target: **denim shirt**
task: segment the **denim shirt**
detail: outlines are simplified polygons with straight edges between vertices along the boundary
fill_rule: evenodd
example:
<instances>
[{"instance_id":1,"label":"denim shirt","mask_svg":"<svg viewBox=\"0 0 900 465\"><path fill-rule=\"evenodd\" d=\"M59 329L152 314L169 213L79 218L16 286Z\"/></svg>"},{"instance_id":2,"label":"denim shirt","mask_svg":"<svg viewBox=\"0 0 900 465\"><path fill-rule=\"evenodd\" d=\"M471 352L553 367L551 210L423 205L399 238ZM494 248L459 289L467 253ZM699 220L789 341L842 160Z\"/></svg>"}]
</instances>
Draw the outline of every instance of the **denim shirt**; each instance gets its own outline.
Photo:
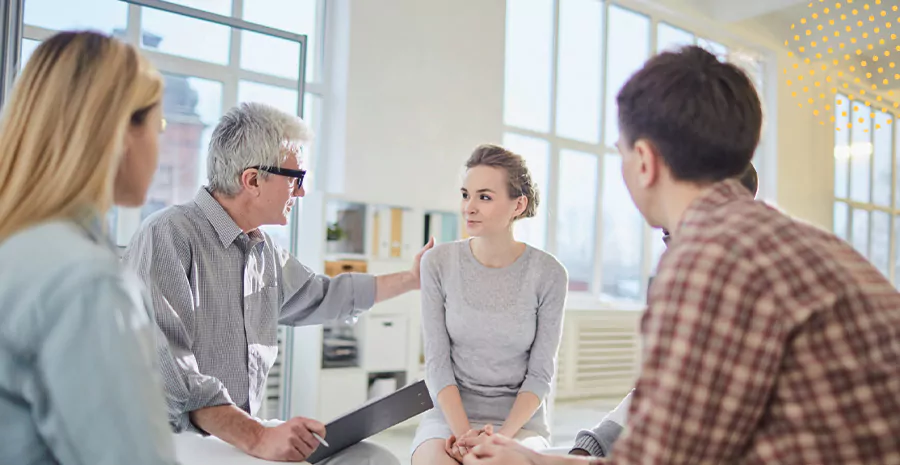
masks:
<instances>
[{"instance_id":1,"label":"denim shirt","mask_svg":"<svg viewBox=\"0 0 900 465\"><path fill-rule=\"evenodd\" d=\"M23 465L52 464L176 464L175 456L156 359L156 330L138 277L124 271L100 226L100 215L87 213L78 220L50 221L27 228L0 242L0 429L0 463Z\"/></svg>"}]
</instances>

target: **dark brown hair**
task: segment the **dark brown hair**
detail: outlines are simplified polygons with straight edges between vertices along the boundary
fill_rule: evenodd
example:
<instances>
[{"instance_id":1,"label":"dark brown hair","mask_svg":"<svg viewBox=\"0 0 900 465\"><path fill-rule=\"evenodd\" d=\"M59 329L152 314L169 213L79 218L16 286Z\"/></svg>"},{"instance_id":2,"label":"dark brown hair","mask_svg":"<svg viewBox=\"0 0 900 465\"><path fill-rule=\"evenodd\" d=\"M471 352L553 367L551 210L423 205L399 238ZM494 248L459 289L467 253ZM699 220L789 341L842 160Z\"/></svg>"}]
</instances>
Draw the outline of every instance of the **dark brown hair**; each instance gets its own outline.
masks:
<instances>
[{"instance_id":1,"label":"dark brown hair","mask_svg":"<svg viewBox=\"0 0 900 465\"><path fill-rule=\"evenodd\" d=\"M540 200L537 187L533 181L529 170L523 157L497 145L486 144L480 146L475 149L466 163L466 168L470 169L477 166L487 166L504 169L507 174L507 189L511 199L525 196L527 200L527 205L523 213L515 219L529 218L534 217Z\"/></svg>"},{"instance_id":2,"label":"dark brown hair","mask_svg":"<svg viewBox=\"0 0 900 465\"><path fill-rule=\"evenodd\" d=\"M617 100L621 142L631 148L638 139L644 139L654 146L677 180L700 182L715 182L741 175L750 162L759 141L763 116L759 96L748 76L735 65L721 62L712 54L698 46L688 46L675 51L661 53L647 61L643 68L633 75L618 93Z\"/></svg>"}]
</instances>

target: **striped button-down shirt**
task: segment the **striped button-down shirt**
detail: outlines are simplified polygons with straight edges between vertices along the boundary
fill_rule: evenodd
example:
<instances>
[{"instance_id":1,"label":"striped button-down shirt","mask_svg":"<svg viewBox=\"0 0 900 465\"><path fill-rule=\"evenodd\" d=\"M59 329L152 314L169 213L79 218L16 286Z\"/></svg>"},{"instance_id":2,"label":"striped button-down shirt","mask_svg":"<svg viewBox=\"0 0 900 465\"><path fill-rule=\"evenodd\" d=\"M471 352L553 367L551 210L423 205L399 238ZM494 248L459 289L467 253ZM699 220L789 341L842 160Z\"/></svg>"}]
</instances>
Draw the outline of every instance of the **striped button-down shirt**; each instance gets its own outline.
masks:
<instances>
[{"instance_id":1,"label":"striped button-down shirt","mask_svg":"<svg viewBox=\"0 0 900 465\"><path fill-rule=\"evenodd\" d=\"M595 463L634 464L701 464L724 463L751 464L900 464L900 296L890 283L848 244L828 233L793 219L756 200L736 181L726 181L709 188L687 210L660 265L649 296L649 307L643 319L644 362L631 405L627 429L612 450L611 457Z\"/></svg>"},{"instance_id":2,"label":"striped button-down shirt","mask_svg":"<svg viewBox=\"0 0 900 465\"><path fill-rule=\"evenodd\" d=\"M277 327L279 323L293 326L317 324L337 320L350 320L375 303L375 281L373 276L364 274L344 274L333 279L315 273L273 242L267 234L259 230L244 232L205 188L201 188L192 202L166 209L147 219L125 253L125 260L135 269L150 289L157 323L168 339L171 352L179 369L166 369L173 364L162 363L169 406L170 423L177 432L190 428L189 412L203 408L232 403L253 415L257 414L263 400L265 380L277 357Z\"/></svg>"}]
</instances>

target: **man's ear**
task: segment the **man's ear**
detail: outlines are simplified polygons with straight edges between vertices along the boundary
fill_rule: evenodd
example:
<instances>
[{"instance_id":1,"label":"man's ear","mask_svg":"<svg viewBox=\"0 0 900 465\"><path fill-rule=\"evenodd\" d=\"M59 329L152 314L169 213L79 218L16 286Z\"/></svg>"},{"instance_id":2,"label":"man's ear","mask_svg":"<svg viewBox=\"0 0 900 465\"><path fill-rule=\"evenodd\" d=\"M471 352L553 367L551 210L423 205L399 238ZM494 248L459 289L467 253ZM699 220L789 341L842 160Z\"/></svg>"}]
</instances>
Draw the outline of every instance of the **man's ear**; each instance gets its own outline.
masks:
<instances>
[{"instance_id":1,"label":"man's ear","mask_svg":"<svg viewBox=\"0 0 900 465\"><path fill-rule=\"evenodd\" d=\"M254 169L247 169L242 172L240 180L241 180L241 185L243 189L250 192L255 192L258 196L259 186L259 175L258 170Z\"/></svg>"},{"instance_id":2,"label":"man's ear","mask_svg":"<svg viewBox=\"0 0 900 465\"><path fill-rule=\"evenodd\" d=\"M639 170L638 175L641 186L645 188L650 187L656 183L661 173L662 165L664 162L657 149L653 143L645 139L640 139L634 142L634 152L638 158L639 166Z\"/></svg>"}]
</instances>

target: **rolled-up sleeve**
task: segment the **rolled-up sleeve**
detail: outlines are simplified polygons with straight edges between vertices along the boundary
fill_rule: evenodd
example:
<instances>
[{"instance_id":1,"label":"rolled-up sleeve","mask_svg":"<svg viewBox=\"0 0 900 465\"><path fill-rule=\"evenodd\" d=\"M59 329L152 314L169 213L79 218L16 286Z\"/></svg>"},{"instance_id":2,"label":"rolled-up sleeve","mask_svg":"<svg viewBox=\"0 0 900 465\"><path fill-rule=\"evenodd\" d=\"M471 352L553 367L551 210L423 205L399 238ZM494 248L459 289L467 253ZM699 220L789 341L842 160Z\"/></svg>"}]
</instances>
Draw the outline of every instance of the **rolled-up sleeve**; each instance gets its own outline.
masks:
<instances>
[{"instance_id":1,"label":"rolled-up sleeve","mask_svg":"<svg viewBox=\"0 0 900 465\"><path fill-rule=\"evenodd\" d=\"M159 332L157 336L157 352L164 381L170 424L176 432L194 428L190 420L190 412L204 408L233 403L224 385L219 379L201 373L195 355L192 350L194 329L194 306L188 273L191 261L190 247L170 224L162 222L142 229L133 240L124 257L125 261L136 271L150 291Z\"/></svg>"},{"instance_id":2,"label":"rolled-up sleeve","mask_svg":"<svg viewBox=\"0 0 900 465\"><path fill-rule=\"evenodd\" d=\"M280 279L280 286L282 290L282 305L278 323L293 326L313 325L334 321L354 322L360 313L371 308L375 302L376 284L374 275L359 273L344 273L333 278L326 275L316 273L289 254L281 252L283 258Z\"/></svg>"},{"instance_id":3,"label":"rolled-up sleeve","mask_svg":"<svg viewBox=\"0 0 900 465\"><path fill-rule=\"evenodd\" d=\"M432 251L428 251L422 258L420 268L420 276L422 307L422 318L426 372L426 383L432 396L436 397L443 389L449 386L457 386L457 380L452 366L451 349L451 342L446 323L445 295L441 285L440 269L436 254Z\"/></svg>"},{"instance_id":4,"label":"rolled-up sleeve","mask_svg":"<svg viewBox=\"0 0 900 465\"><path fill-rule=\"evenodd\" d=\"M519 392L531 392L541 399L545 399L550 393L552 379L556 370L558 351L561 342L568 283L568 276L566 270L561 264L555 262L548 269L545 289L542 294L537 313L537 328L530 352L525 379Z\"/></svg>"}]
</instances>

